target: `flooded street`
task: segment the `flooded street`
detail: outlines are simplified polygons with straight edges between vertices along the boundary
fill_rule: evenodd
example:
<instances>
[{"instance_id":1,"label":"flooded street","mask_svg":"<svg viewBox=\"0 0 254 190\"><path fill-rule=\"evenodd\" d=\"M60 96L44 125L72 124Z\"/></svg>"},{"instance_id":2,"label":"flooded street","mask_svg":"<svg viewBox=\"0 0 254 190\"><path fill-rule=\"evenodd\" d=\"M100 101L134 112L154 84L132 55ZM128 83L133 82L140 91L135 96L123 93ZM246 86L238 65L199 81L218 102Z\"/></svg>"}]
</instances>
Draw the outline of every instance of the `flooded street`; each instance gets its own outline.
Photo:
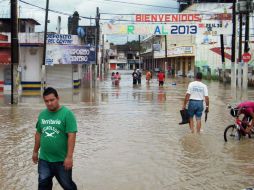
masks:
<instances>
[{"instance_id":1,"label":"flooded street","mask_svg":"<svg viewBox=\"0 0 254 190\"><path fill-rule=\"evenodd\" d=\"M97 89L82 89L78 91L68 90L59 90L60 102L72 109L78 120L78 129L77 140L74 157L73 177L80 190L211 190L238 190L254 185L254 139L244 139L240 141L224 143L223 133L226 126L233 123L233 119L230 115L227 105L246 99L254 100L254 90L250 89L247 94L239 95L241 91L237 90L237 97L230 89L230 85L225 86L217 82L204 81L208 86L210 101L210 110L207 123L202 117L202 131L200 135L191 134L188 125L178 125L181 119L179 112L182 106L185 93L190 80L185 78L167 79L163 87L159 88L156 78L148 86L143 75L142 85L133 87L132 82L131 72L122 71L122 79L119 86L113 86L110 80L110 74L102 81L98 81ZM26 190L37 189L37 165L33 164L31 159L34 141L35 124L40 111L46 107L40 97L21 97L19 106L11 106L7 104L9 96L1 95L0 100L0 117L1 123L0 128L1 132L0 157L0 189L7 190ZM60 190L58 183L53 189Z\"/></svg>"}]
</instances>

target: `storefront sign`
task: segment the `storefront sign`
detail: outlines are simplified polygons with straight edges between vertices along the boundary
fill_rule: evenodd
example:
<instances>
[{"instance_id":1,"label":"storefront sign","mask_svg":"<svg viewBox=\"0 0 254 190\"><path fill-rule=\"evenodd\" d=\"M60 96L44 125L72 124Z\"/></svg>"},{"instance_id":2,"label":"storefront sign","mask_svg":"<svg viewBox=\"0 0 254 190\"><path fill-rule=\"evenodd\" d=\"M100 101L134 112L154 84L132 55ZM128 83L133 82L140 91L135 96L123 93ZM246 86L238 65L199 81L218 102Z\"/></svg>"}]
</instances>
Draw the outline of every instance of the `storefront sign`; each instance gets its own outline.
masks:
<instances>
[{"instance_id":1,"label":"storefront sign","mask_svg":"<svg viewBox=\"0 0 254 190\"><path fill-rule=\"evenodd\" d=\"M8 35L6 35L0 34L0 41L4 42L8 42Z\"/></svg>"},{"instance_id":2,"label":"storefront sign","mask_svg":"<svg viewBox=\"0 0 254 190\"><path fill-rule=\"evenodd\" d=\"M167 57L181 56L188 55L194 55L193 48L192 46L183 46L181 47L169 48L167 51ZM154 51L154 58L164 58L165 56L165 50L160 50L162 51Z\"/></svg>"},{"instance_id":3,"label":"storefront sign","mask_svg":"<svg viewBox=\"0 0 254 190\"><path fill-rule=\"evenodd\" d=\"M160 51L161 49L161 44L153 44L153 50L156 51Z\"/></svg>"},{"instance_id":4,"label":"storefront sign","mask_svg":"<svg viewBox=\"0 0 254 190\"><path fill-rule=\"evenodd\" d=\"M95 47L85 46L72 46L54 45L49 45L47 46L46 55L46 65L61 64L91 64L95 62Z\"/></svg>"},{"instance_id":5,"label":"storefront sign","mask_svg":"<svg viewBox=\"0 0 254 190\"><path fill-rule=\"evenodd\" d=\"M77 35L55 34L48 34L47 37L47 42L48 44L75 45L79 45L80 43L79 37ZM36 44L42 44L44 41L44 34L42 33L19 33L19 43L26 44L31 44L29 43ZM0 36L0 46L3 44L7 43L11 43L11 34L9 33L5 33L1 38L1 33ZM2 41L5 40L7 41ZM7 37L4 37L5 36Z\"/></svg>"},{"instance_id":6,"label":"storefront sign","mask_svg":"<svg viewBox=\"0 0 254 190\"><path fill-rule=\"evenodd\" d=\"M104 26L103 24L103 33L106 34L115 34L124 35L128 34L147 35L194 35L198 33L198 28L196 24L128 24L130 25L124 24L117 24L113 25L109 24L105 24Z\"/></svg>"},{"instance_id":7,"label":"storefront sign","mask_svg":"<svg viewBox=\"0 0 254 190\"><path fill-rule=\"evenodd\" d=\"M3 64L10 64L11 62L11 53L10 49L2 49L0 52L0 65Z\"/></svg>"},{"instance_id":8,"label":"storefront sign","mask_svg":"<svg viewBox=\"0 0 254 190\"><path fill-rule=\"evenodd\" d=\"M47 43L50 44L62 44L66 45L70 44L69 45L73 44L73 42L72 35L66 34L47 34Z\"/></svg>"}]
</instances>

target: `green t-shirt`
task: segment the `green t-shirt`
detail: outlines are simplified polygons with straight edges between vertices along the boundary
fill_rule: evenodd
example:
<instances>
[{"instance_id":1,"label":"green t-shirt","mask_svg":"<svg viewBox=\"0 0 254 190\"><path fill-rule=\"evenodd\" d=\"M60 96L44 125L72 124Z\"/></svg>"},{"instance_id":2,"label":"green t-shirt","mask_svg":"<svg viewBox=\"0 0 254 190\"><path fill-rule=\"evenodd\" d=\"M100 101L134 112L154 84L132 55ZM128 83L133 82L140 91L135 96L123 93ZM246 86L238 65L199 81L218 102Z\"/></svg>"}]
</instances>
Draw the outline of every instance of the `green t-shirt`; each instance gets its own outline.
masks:
<instances>
[{"instance_id":1,"label":"green t-shirt","mask_svg":"<svg viewBox=\"0 0 254 190\"><path fill-rule=\"evenodd\" d=\"M66 157L67 153L68 137L68 133L77 133L77 123L74 114L66 107L62 106L58 111L52 112L47 109L43 110L40 114L36 126L37 132L41 134L40 137L40 147L39 158L46 161L51 162L55 162L64 161Z\"/></svg>"}]
</instances>

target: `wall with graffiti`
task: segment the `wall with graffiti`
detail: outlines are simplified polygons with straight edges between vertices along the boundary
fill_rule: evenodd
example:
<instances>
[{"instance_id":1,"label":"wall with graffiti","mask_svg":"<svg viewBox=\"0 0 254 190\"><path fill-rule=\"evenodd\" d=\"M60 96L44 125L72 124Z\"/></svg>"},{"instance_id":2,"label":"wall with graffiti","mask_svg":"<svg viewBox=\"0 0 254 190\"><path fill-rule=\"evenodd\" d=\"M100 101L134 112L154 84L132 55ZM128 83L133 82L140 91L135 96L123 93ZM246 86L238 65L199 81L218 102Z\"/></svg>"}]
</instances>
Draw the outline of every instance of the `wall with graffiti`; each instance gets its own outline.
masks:
<instances>
[{"instance_id":1,"label":"wall with graffiti","mask_svg":"<svg viewBox=\"0 0 254 190\"><path fill-rule=\"evenodd\" d=\"M196 49L197 49L195 57L195 65L197 69L205 74L213 76L219 76L222 68L221 49L220 34L223 34L224 45L225 49L225 68L229 70L231 67L231 49L232 27L232 4L226 4L202 3L200 4L195 4L188 8L187 12L195 11L201 15L201 20L198 24L199 32L196 37Z\"/></svg>"}]
</instances>

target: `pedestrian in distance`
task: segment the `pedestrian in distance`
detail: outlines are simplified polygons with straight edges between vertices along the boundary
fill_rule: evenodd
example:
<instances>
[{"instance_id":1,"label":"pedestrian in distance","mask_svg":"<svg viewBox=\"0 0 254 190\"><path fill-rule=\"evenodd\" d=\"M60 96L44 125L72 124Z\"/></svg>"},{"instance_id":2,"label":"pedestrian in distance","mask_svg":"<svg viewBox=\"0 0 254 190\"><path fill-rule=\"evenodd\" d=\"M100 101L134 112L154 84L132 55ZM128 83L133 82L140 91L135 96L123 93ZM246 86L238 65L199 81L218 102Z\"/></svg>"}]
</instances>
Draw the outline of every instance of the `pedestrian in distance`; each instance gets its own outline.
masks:
<instances>
[{"instance_id":1,"label":"pedestrian in distance","mask_svg":"<svg viewBox=\"0 0 254 190\"><path fill-rule=\"evenodd\" d=\"M112 84L116 83L114 82L115 80L115 72L112 72L111 77Z\"/></svg>"},{"instance_id":2,"label":"pedestrian in distance","mask_svg":"<svg viewBox=\"0 0 254 190\"><path fill-rule=\"evenodd\" d=\"M151 76L152 76L150 71L148 70L147 69L146 76L146 80L149 85L150 79L151 81Z\"/></svg>"},{"instance_id":3,"label":"pedestrian in distance","mask_svg":"<svg viewBox=\"0 0 254 190\"><path fill-rule=\"evenodd\" d=\"M165 74L163 72L159 71L158 75L157 75L159 83L159 86L163 86L164 84L165 78Z\"/></svg>"},{"instance_id":4,"label":"pedestrian in distance","mask_svg":"<svg viewBox=\"0 0 254 190\"><path fill-rule=\"evenodd\" d=\"M38 172L39 176L38 181L38 190L52 190L53 183L52 180L55 176L59 183L64 190L77 190L77 186L72 179L73 155L75 145L77 129L77 123L74 114L67 107L59 105L59 97L57 92L53 87L49 87L44 90L43 95L43 99L45 104L47 108L45 109L39 114L36 126L35 141L32 158L32 160L36 165L38 162Z\"/></svg>"},{"instance_id":5,"label":"pedestrian in distance","mask_svg":"<svg viewBox=\"0 0 254 190\"><path fill-rule=\"evenodd\" d=\"M136 70L135 68L132 74L133 80L133 85L136 85L137 84L138 76L138 72L137 74Z\"/></svg>"},{"instance_id":6,"label":"pedestrian in distance","mask_svg":"<svg viewBox=\"0 0 254 190\"><path fill-rule=\"evenodd\" d=\"M138 68L137 70L138 77L137 80L138 84L141 84L142 73L141 72Z\"/></svg>"},{"instance_id":7,"label":"pedestrian in distance","mask_svg":"<svg viewBox=\"0 0 254 190\"><path fill-rule=\"evenodd\" d=\"M114 74L115 85L119 85L121 77L120 73L118 72L116 72L115 76Z\"/></svg>"},{"instance_id":8,"label":"pedestrian in distance","mask_svg":"<svg viewBox=\"0 0 254 190\"><path fill-rule=\"evenodd\" d=\"M111 80L114 80L115 78L115 72L112 72L111 76Z\"/></svg>"},{"instance_id":9,"label":"pedestrian in distance","mask_svg":"<svg viewBox=\"0 0 254 190\"><path fill-rule=\"evenodd\" d=\"M168 67L168 75L170 76L172 73L172 68L170 64Z\"/></svg>"},{"instance_id":10,"label":"pedestrian in distance","mask_svg":"<svg viewBox=\"0 0 254 190\"><path fill-rule=\"evenodd\" d=\"M200 133L201 125L201 121L202 113L204 109L203 104L204 99L205 101L206 107L205 112L208 113L209 111L209 102L208 91L207 87L204 83L200 82L202 81L202 74L203 73L199 72L196 74L195 81L189 83L187 91L185 97L182 109L186 109L187 102L188 104L189 125L190 126L191 132L194 133L194 123L193 118L195 115L196 121L196 125L197 133Z\"/></svg>"}]
</instances>

